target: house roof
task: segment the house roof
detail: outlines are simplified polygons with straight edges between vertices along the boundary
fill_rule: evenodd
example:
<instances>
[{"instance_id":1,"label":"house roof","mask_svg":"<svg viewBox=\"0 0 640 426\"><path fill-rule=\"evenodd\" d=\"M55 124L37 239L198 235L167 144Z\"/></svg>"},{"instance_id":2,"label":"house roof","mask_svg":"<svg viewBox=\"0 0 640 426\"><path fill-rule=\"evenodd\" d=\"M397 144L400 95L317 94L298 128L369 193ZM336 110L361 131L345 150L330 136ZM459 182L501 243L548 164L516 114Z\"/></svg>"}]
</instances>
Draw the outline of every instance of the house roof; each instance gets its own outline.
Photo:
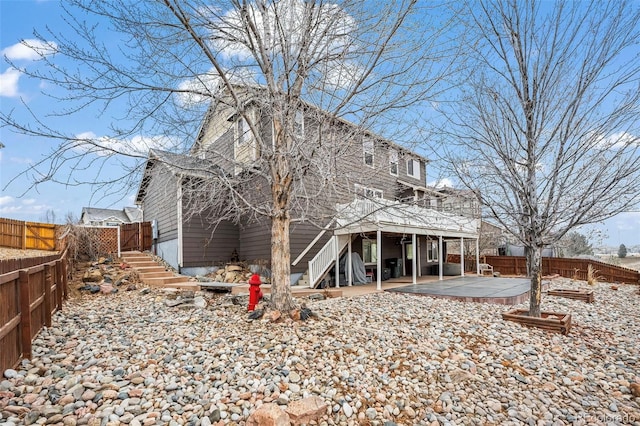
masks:
<instances>
[{"instance_id":1,"label":"house roof","mask_svg":"<svg viewBox=\"0 0 640 426\"><path fill-rule=\"evenodd\" d=\"M301 99L302 106L307 110L312 110L328 117L329 119L355 129L361 129L362 135L372 138L390 146L402 152L418 158L428 163L429 159L397 143L385 138L346 119L342 117L335 116L315 105ZM197 136L193 145L190 150L191 153L195 153L198 150L200 142L209 123L216 106L220 104L221 95L217 95L211 102L203 119ZM247 99L243 99L243 107L253 103L257 98L256 94L249 94ZM235 85L239 88L250 88L256 90L266 90L264 86L256 85L251 86L247 85Z\"/></svg>"},{"instance_id":2,"label":"house roof","mask_svg":"<svg viewBox=\"0 0 640 426\"><path fill-rule=\"evenodd\" d=\"M107 220L116 220L125 223L141 221L142 217L142 213L137 207L126 207L122 210L87 207L83 207L81 215L81 222L86 223L99 221L99 222Z\"/></svg>"},{"instance_id":3,"label":"house roof","mask_svg":"<svg viewBox=\"0 0 640 426\"><path fill-rule=\"evenodd\" d=\"M151 171L156 163L161 163L167 167L174 175L180 175L205 178L211 177L212 175L221 173L221 168L208 160L191 155L178 154L156 149L151 149L145 166L145 170L136 197L136 204L141 204L144 197L151 178Z\"/></svg>"}]
</instances>

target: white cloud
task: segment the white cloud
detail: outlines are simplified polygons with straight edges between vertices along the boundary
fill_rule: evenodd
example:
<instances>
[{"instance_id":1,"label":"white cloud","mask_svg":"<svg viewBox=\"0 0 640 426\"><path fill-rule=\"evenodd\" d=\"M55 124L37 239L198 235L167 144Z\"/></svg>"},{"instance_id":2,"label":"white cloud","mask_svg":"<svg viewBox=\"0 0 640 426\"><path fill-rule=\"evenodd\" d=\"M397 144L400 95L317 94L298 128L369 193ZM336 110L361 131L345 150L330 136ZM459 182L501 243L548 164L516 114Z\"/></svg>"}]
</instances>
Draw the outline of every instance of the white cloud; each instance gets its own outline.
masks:
<instances>
[{"instance_id":1,"label":"white cloud","mask_svg":"<svg viewBox=\"0 0 640 426\"><path fill-rule=\"evenodd\" d=\"M31 165L33 164L33 160L31 158L21 157L9 157L8 161L15 164L26 165Z\"/></svg>"},{"instance_id":2,"label":"white cloud","mask_svg":"<svg viewBox=\"0 0 640 426\"><path fill-rule=\"evenodd\" d=\"M13 202L14 198L10 196L0 196L0 207L4 206Z\"/></svg>"},{"instance_id":3,"label":"white cloud","mask_svg":"<svg viewBox=\"0 0 640 426\"><path fill-rule=\"evenodd\" d=\"M182 105L191 105L211 101L212 97L217 93L221 80L219 76L212 73L203 74L195 78L183 81L177 86L179 91L177 94L179 101Z\"/></svg>"},{"instance_id":4,"label":"white cloud","mask_svg":"<svg viewBox=\"0 0 640 426\"><path fill-rule=\"evenodd\" d=\"M117 139L106 137L99 137L94 133L89 131L76 135L76 139L74 148L79 151L87 153L91 153L100 156L106 156L116 154L146 156L150 149L170 149L176 145L175 141L167 137L161 136L135 136L130 139Z\"/></svg>"},{"instance_id":5,"label":"white cloud","mask_svg":"<svg viewBox=\"0 0 640 426\"><path fill-rule=\"evenodd\" d=\"M14 68L8 68L4 73L0 74L0 96L5 97L16 97L20 96L18 88L18 81L22 73L18 70Z\"/></svg>"},{"instance_id":6,"label":"white cloud","mask_svg":"<svg viewBox=\"0 0 640 426\"><path fill-rule=\"evenodd\" d=\"M453 182L451 179L447 178L443 178L436 181L429 183L429 187L430 186L437 188L443 188L447 187L452 188L453 186Z\"/></svg>"},{"instance_id":7,"label":"white cloud","mask_svg":"<svg viewBox=\"0 0 640 426\"><path fill-rule=\"evenodd\" d=\"M356 22L348 13L336 4L327 3L312 11L315 22L312 29L307 26L309 9L304 0L278 0L270 3L266 10L261 9L249 2L247 9L242 11L235 9L229 11L220 18L213 18L211 42L215 50L220 53L225 60L234 61L238 64L250 65L254 63L251 47L258 44L257 37L269 53L280 57L297 58L303 45L311 56L303 59L309 64L315 64L311 73L316 72L322 74L326 84L339 85L343 87L351 83L363 73L358 66L348 60L355 42L352 36L355 32ZM258 37L245 30L246 20L240 13L247 13L255 25ZM286 41L279 36L286 33ZM217 16L217 11L211 14ZM309 38L309 31L313 32Z\"/></svg>"},{"instance_id":8,"label":"white cloud","mask_svg":"<svg viewBox=\"0 0 640 426\"><path fill-rule=\"evenodd\" d=\"M596 145L605 149L618 149L627 147L640 146L640 137L631 134L623 131L606 136L600 135L596 135Z\"/></svg>"},{"instance_id":9,"label":"white cloud","mask_svg":"<svg viewBox=\"0 0 640 426\"><path fill-rule=\"evenodd\" d=\"M31 215L38 214L47 210L51 207L44 204L37 204L35 199L30 199L18 200L11 196L0 196L0 215L14 215L18 214L23 215Z\"/></svg>"},{"instance_id":10,"label":"white cloud","mask_svg":"<svg viewBox=\"0 0 640 426\"><path fill-rule=\"evenodd\" d=\"M8 57L6 58L12 61L17 60L37 60L44 56L53 54L57 51L58 45L54 42L45 42L34 39L26 39L21 42L8 47L1 51L2 55Z\"/></svg>"}]
</instances>

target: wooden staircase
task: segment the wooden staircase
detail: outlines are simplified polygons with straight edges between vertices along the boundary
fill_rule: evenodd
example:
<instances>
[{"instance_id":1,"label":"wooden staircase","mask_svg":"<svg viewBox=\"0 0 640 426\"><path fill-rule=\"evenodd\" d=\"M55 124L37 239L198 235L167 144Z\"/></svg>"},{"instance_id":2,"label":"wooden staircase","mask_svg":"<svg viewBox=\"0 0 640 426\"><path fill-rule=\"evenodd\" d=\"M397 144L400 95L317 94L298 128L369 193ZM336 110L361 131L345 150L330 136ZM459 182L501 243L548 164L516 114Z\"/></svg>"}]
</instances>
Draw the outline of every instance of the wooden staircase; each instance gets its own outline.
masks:
<instances>
[{"instance_id":1,"label":"wooden staircase","mask_svg":"<svg viewBox=\"0 0 640 426\"><path fill-rule=\"evenodd\" d=\"M192 290L196 291L200 289L200 285L196 282L190 281L188 277L173 273L160 264L154 261L149 255L137 251L121 252L121 259L133 269L138 272L140 278L143 283L152 287L168 288Z\"/></svg>"}]
</instances>

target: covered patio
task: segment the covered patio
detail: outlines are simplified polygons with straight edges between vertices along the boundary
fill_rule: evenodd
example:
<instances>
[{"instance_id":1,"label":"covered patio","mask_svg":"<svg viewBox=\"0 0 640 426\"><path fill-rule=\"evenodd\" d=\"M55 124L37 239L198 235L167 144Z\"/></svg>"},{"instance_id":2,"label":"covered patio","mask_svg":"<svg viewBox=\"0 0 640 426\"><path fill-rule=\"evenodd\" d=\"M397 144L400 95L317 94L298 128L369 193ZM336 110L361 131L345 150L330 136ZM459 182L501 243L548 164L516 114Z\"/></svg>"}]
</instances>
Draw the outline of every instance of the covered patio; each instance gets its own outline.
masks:
<instances>
[{"instance_id":1,"label":"covered patio","mask_svg":"<svg viewBox=\"0 0 640 426\"><path fill-rule=\"evenodd\" d=\"M480 223L479 219L439 211L410 204L380 199L376 200L360 199L347 204L338 206L338 212L334 234L334 268L336 287L340 286L340 270L339 259L342 251L346 245L346 262L344 274L347 286L351 286L353 282L351 258L353 250L352 243L355 235L375 235L375 256L370 257L376 261L368 263L378 272L375 276L376 290L382 290L384 264L383 263L383 235L401 235L403 240L407 238L410 243L407 251L402 244L402 279L406 279L408 274L411 284L416 285L424 270L420 250L419 238L426 238L429 249L438 254L434 259L437 263L437 279L443 282L445 273L443 247L446 241L456 241L460 243L461 262L459 269L460 276L465 276L464 253L465 240L472 240L475 245L476 261L476 271L480 271L479 244L479 233ZM410 266L404 267L407 259Z\"/></svg>"}]
</instances>

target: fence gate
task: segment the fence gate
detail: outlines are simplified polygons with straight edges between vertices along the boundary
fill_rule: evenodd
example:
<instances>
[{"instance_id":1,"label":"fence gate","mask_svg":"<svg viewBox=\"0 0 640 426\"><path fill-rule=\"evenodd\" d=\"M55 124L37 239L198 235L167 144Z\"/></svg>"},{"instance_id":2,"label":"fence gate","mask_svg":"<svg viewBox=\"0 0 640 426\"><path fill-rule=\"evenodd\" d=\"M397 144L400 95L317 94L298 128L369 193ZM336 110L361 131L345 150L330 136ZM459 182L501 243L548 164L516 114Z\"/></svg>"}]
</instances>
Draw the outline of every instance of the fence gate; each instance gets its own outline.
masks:
<instances>
[{"instance_id":1,"label":"fence gate","mask_svg":"<svg viewBox=\"0 0 640 426\"><path fill-rule=\"evenodd\" d=\"M139 223L120 224L120 239L121 243L120 245L121 251L128 251L137 250L142 251L151 249L151 226L150 222L143 222Z\"/></svg>"},{"instance_id":2,"label":"fence gate","mask_svg":"<svg viewBox=\"0 0 640 426\"><path fill-rule=\"evenodd\" d=\"M126 224L120 224L120 240L121 244L120 245L121 251L125 251L140 250L140 227L138 223L130 223Z\"/></svg>"},{"instance_id":3,"label":"fence gate","mask_svg":"<svg viewBox=\"0 0 640 426\"><path fill-rule=\"evenodd\" d=\"M26 222L25 225L26 248L31 249L36 249L52 251L56 250L56 225L50 224L31 222Z\"/></svg>"}]
</instances>

